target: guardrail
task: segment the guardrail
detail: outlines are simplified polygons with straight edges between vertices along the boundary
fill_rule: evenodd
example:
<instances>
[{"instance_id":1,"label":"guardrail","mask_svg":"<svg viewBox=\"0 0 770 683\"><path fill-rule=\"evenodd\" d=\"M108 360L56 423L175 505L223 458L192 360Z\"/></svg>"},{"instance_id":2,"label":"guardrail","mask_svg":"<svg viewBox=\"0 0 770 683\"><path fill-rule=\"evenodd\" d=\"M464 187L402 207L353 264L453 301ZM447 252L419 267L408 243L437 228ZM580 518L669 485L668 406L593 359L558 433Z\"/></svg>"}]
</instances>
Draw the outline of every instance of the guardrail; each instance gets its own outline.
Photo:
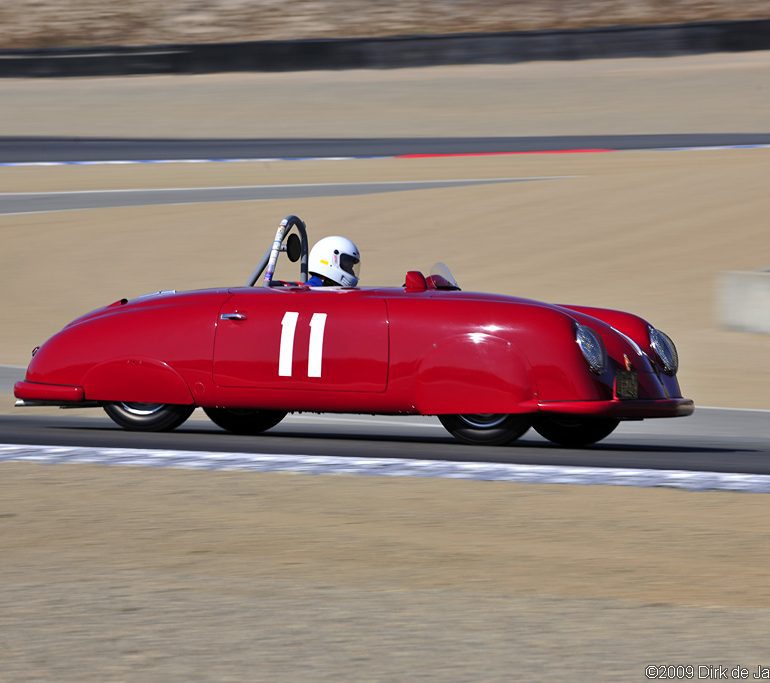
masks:
<instances>
[{"instance_id":1,"label":"guardrail","mask_svg":"<svg viewBox=\"0 0 770 683\"><path fill-rule=\"evenodd\" d=\"M724 51L732 52L770 49L770 19L740 21L632 27L608 27L588 29L471 34L429 35L367 38L316 39L205 44L162 45L138 47L102 47L20 50L0 50L0 77L108 76L134 74L185 74L236 71L276 71L414 67L455 64L506 63L540 60L667 56Z\"/></svg>"},{"instance_id":2,"label":"guardrail","mask_svg":"<svg viewBox=\"0 0 770 683\"><path fill-rule=\"evenodd\" d=\"M728 328L744 331L770 334L770 270L766 271L729 271L720 274L717 287L717 311L720 324Z\"/></svg>"}]
</instances>

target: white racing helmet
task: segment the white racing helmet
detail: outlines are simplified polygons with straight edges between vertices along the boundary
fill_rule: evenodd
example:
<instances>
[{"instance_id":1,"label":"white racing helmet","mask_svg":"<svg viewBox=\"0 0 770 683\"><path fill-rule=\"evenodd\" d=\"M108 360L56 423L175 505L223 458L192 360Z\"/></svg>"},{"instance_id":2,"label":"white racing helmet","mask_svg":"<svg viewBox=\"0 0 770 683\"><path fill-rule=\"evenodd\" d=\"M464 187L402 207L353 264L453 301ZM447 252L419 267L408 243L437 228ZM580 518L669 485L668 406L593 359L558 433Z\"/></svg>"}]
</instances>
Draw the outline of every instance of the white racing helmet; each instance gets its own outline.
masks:
<instances>
[{"instance_id":1,"label":"white racing helmet","mask_svg":"<svg viewBox=\"0 0 770 683\"><path fill-rule=\"evenodd\" d=\"M360 253L356 245L350 240L341 236L329 236L320 240L314 245L309 254L308 269L310 273L323 277L345 287L355 287L359 279Z\"/></svg>"}]
</instances>

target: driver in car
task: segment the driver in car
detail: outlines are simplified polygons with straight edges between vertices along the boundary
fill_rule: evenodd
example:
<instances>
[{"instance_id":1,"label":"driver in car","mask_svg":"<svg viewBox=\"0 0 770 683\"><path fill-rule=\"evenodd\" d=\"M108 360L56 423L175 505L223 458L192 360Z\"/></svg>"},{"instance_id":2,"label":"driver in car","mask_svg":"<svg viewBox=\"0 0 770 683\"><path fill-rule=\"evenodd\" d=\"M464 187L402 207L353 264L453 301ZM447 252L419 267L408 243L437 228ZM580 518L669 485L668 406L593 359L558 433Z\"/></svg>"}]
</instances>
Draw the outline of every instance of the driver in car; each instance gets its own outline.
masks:
<instances>
[{"instance_id":1,"label":"driver in car","mask_svg":"<svg viewBox=\"0 0 770 683\"><path fill-rule=\"evenodd\" d=\"M341 236L329 236L320 240L314 245L309 254L308 269L310 276L306 284L311 287L334 286L355 287L359 282L360 253L356 245L350 240Z\"/></svg>"}]
</instances>

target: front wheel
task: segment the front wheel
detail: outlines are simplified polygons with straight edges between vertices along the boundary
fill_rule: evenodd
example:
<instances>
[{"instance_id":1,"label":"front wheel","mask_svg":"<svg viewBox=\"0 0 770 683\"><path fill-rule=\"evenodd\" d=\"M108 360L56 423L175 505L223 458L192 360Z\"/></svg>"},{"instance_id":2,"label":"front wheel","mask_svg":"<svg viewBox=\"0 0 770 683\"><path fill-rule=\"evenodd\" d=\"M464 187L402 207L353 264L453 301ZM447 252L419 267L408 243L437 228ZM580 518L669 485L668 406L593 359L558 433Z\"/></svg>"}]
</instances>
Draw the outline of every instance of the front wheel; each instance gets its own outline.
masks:
<instances>
[{"instance_id":1,"label":"front wheel","mask_svg":"<svg viewBox=\"0 0 770 683\"><path fill-rule=\"evenodd\" d=\"M534 429L543 437L557 444L568 447L581 447L593 444L609 436L619 424L619 420L608 418L588 418L563 415L550 414L539 416L534 423Z\"/></svg>"},{"instance_id":2,"label":"front wheel","mask_svg":"<svg viewBox=\"0 0 770 683\"><path fill-rule=\"evenodd\" d=\"M130 402L106 403L103 407L108 416L117 424L126 430L137 431L170 431L178 427L187 420L196 406L188 405L158 404Z\"/></svg>"},{"instance_id":3,"label":"front wheel","mask_svg":"<svg viewBox=\"0 0 770 683\"><path fill-rule=\"evenodd\" d=\"M439 415L438 418L444 427L458 440L464 443L478 445L503 445L513 442L524 434L531 427L531 417L527 415L507 414L458 414L454 415Z\"/></svg>"},{"instance_id":4,"label":"front wheel","mask_svg":"<svg viewBox=\"0 0 770 683\"><path fill-rule=\"evenodd\" d=\"M242 409L216 408L204 407L203 410L210 419L221 428L232 433L244 435L257 435L275 426L286 416L286 412L278 411Z\"/></svg>"}]
</instances>

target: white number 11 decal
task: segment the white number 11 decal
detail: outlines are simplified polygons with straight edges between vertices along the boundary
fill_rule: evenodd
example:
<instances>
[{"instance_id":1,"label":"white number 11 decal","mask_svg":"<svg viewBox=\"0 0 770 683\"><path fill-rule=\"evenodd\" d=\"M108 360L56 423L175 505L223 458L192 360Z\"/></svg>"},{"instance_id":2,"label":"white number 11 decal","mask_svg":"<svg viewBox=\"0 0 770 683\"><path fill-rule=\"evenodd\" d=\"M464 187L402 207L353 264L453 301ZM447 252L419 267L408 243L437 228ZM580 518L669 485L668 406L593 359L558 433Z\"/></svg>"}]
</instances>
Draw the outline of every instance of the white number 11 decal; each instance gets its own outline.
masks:
<instances>
[{"instance_id":1,"label":"white number 11 decal","mask_svg":"<svg viewBox=\"0 0 770 683\"><path fill-rule=\"evenodd\" d=\"M323 345L327 313L314 313L311 318L308 358L308 377L321 377L322 369ZM294 340L299 313L289 311L284 314L281 324L282 328L280 344L278 375L288 377L292 376Z\"/></svg>"},{"instance_id":2,"label":"white number 11 decal","mask_svg":"<svg viewBox=\"0 0 770 683\"><path fill-rule=\"evenodd\" d=\"M314 313L311 319L310 324L311 331L309 341L308 368L308 377L321 377L324 335L327 313Z\"/></svg>"}]
</instances>

